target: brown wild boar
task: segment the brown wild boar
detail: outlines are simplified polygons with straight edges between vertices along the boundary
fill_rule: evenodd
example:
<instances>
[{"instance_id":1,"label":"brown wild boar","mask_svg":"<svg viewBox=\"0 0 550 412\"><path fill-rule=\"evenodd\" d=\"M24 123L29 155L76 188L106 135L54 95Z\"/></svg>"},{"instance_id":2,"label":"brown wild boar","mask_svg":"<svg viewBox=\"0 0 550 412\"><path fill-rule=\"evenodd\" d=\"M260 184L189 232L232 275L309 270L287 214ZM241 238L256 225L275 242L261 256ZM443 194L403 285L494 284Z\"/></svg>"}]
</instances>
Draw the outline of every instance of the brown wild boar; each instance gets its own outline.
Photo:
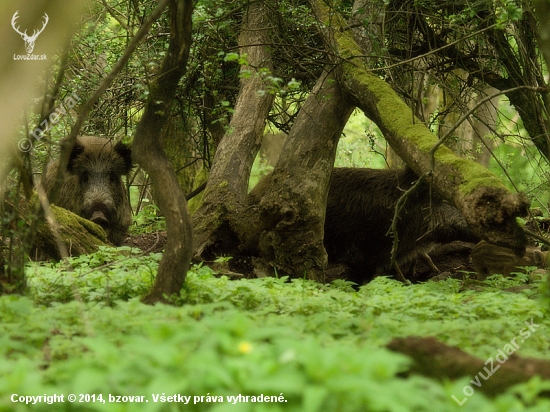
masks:
<instances>
[{"instance_id":1,"label":"brown wild boar","mask_svg":"<svg viewBox=\"0 0 550 412\"><path fill-rule=\"evenodd\" d=\"M419 177L409 168L399 169L334 168L332 172L328 196L324 229L324 245L328 255L329 264L342 265L347 268L346 278L358 284L365 284L378 275L394 275L390 259L393 240L388 234L394 213L394 206L405 190L409 189ZM476 242L480 239L470 229L465 219L459 211L432 192L427 184L423 184L417 191L410 196L401 212L397 226L399 241L396 259L405 276L411 276L417 258L425 258L436 244L460 240L468 242ZM271 184L271 173L261 180L250 193L247 199L250 205L259 204L264 193Z\"/></svg>"},{"instance_id":2,"label":"brown wild boar","mask_svg":"<svg viewBox=\"0 0 550 412\"><path fill-rule=\"evenodd\" d=\"M132 222L131 209L125 187L122 180L122 176L128 174L132 167L131 151L129 147L121 143L116 144L105 138L90 136L80 136L77 140L71 153L66 172L65 180L61 188L57 199L49 199L54 203L102 226L106 232L108 240L115 245L120 245L126 236L127 230ZM46 192L50 195L59 161L54 161L49 165L43 182Z\"/></svg>"}]
</instances>

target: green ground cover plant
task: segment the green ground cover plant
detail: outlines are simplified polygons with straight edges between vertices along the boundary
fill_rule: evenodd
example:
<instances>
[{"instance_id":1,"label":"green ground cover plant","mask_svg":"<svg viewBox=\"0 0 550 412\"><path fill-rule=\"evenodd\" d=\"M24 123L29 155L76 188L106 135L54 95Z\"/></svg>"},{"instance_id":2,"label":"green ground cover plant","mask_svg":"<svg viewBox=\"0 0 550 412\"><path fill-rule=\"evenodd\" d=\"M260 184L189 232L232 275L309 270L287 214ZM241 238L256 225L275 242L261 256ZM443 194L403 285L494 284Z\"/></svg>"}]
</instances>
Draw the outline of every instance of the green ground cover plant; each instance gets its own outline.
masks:
<instances>
[{"instance_id":1,"label":"green ground cover plant","mask_svg":"<svg viewBox=\"0 0 550 412\"><path fill-rule=\"evenodd\" d=\"M193 266L175 306L145 306L138 300L153 283L160 254L142 256L130 248L105 248L92 255L74 258L64 263L31 263L27 269L29 296L0 296L0 411L9 411L361 411L550 411L550 399L540 396L548 384L535 378L490 400L477 390L462 407L451 396L463 398L462 389L473 377L441 382L407 373L411 360L384 347L393 337L430 336L485 360L517 335L526 320L541 325L518 349L519 356L549 359L550 324L543 280L517 294L506 290L526 284L527 276L505 279L496 275L483 282L449 280L406 286L388 278L379 278L356 291L349 282L337 281L326 286L309 280L275 278L231 280L202 265ZM22 396L64 395L64 403L26 405ZM87 402L68 402L68 394L88 395ZM24 402L12 402L13 394Z\"/></svg>"}]
</instances>

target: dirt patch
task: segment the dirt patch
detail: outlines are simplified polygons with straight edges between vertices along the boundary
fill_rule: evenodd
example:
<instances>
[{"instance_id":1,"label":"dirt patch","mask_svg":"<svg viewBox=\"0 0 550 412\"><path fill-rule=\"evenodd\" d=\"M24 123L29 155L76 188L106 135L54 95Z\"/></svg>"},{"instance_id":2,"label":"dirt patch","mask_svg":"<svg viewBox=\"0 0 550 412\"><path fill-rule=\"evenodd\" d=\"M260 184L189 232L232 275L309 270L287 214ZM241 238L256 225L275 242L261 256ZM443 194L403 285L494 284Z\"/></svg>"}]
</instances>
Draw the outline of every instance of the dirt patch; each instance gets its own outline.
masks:
<instances>
[{"instance_id":1,"label":"dirt patch","mask_svg":"<svg viewBox=\"0 0 550 412\"><path fill-rule=\"evenodd\" d=\"M166 231L158 231L160 232L146 233L135 235L130 235L123 241L122 246L127 246L134 247L138 248L144 252L149 253L153 253L162 252L165 246L166 242Z\"/></svg>"}]
</instances>

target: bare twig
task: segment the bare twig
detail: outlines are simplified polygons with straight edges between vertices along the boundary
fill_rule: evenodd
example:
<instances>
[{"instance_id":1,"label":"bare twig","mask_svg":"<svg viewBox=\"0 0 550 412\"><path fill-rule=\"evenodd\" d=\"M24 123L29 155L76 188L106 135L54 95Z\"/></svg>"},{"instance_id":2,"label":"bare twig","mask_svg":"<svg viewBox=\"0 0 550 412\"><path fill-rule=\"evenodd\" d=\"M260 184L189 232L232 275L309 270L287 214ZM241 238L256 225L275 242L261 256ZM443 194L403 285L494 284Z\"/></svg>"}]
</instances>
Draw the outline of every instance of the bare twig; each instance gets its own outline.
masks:
<instances>
[{"instance_id":1,"label":"bare twig","mask_svg":"<svg viewBox=\"0 0 550 412\"><path fill-rule=\"evenodd\" d=\"M527 229L523 228L524 232L529 236L549 246L550 246L550 241L546 238L535 233Z\"/></svg>"},{"instance_id":2,"label":"bare twig","mask_svg":"<svg viewBox=\"0 0 550 412\"><path fill-rule=\"evenodd\" d=\"M546 89L541 87L529 86L520 86L504 90L503 90L487 96L479 101L469 110L458 119L458 120L446 133L432 148L430 151L430 153L432 164L432 171L435 165L435 153L440 146L445 143L445 142L460 125L481 106L487 102L498 96L516 91L518 90L525 89L536 91L546 91Z\"/></svg>"},{"instance_id":3,"label":"bare twig","mask_svg":"<svg viewBox=\"0 0 550 412\"><path fill-rule=\"evenodd\" d=\"M404 207L408 197L418 189L418 188L423 182L426 176L424 175L419 177L419 178L412 187L405 191L402 196L398 200L394 208L394 214L391 226L387 233L393 235L393 240L391 254L391 266L396 269L397 276L400 281L406 284L409 283L404 276L399 267L396 257L398 249L399 239L397 225L399 219L399 215Z\"/></svg>"},{"instance_id":4,"label":"bare twig","mask_svg":"<svg viewBox=\"0 0 550 412\"><path fill-rule=\"evenodd\" d=\"M39 200L41 205L44 212L45 218L49 226L54 238L62 260L66 261L69 257L69 252L65 244L62 240L59 234L59 226L52 212L50 204L47 197L46 192L42 184L40 182L37 186L37 191Z\"/></svg>"},{"instance_id":5,"label":"bare twig","mask_svg":"<svg viewBox=\"0 0 550 412\"><path fill-rule=\"evenodd\" d=\"M102 3L111 16L129 33L130 29L126 24L118 15L119 14L123 16L124 18L124 15L120 12L109 5L106 0L101 0Z\"/></svg>"}]
</instances>

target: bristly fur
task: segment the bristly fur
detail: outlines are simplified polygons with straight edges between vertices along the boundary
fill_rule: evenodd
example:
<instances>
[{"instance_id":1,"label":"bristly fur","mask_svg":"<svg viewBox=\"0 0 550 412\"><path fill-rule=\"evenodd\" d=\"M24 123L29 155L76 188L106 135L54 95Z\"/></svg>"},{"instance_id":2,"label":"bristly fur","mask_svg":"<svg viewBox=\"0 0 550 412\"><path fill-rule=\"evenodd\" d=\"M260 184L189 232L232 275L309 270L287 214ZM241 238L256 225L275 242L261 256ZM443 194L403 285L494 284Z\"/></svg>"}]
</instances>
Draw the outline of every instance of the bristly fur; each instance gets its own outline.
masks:
<instances>
[{"instance_id":1,"label":"bristly fur","mask_svg":"<svg viewBox=\"0 0 550 412\"><path fill-rule=\"evenodd\" d=\"M332 173L328 197L324 229L324 245L328 255L329 264L344 265L347 269L347 279L360 284L366 283L376 276L393 274L390 261L393 238L388 234L394 214L394 206L403 193L419 178L410 168L397 169L335 168ZM469 228L462 214L431 191L428 185L424 184L409 196L399 218L397 226L399 240L396 261L404 273L414 268L414 263L420 254L428 253L437 243L445 243L457 240L472 242L480 240ZM271 174L260 181L250 193L248 199L249 204L258 204L271 184Z\"/></svg>"},{"instance_id":2,"label":"bristly fur","mask_svg":"<svg viewBox=\"0 0 550 412\"><path fill-rule=\"evenodd\" d=\"M57 199L49 199L59 206L67 209L85 218L90 219L94 213L101 213L105 218L102 223L110 242L116 245L121 244L132 221L129 200L121 177L129 173L132 167L131 149L122 143L113 144L109 139L92 136L80 136L71 152L66 172L65 180L61 188ZM50 193L58 166L58 161L54 161L48 168L43 183L48 194Z\"/></svg>"}]
</instances>

